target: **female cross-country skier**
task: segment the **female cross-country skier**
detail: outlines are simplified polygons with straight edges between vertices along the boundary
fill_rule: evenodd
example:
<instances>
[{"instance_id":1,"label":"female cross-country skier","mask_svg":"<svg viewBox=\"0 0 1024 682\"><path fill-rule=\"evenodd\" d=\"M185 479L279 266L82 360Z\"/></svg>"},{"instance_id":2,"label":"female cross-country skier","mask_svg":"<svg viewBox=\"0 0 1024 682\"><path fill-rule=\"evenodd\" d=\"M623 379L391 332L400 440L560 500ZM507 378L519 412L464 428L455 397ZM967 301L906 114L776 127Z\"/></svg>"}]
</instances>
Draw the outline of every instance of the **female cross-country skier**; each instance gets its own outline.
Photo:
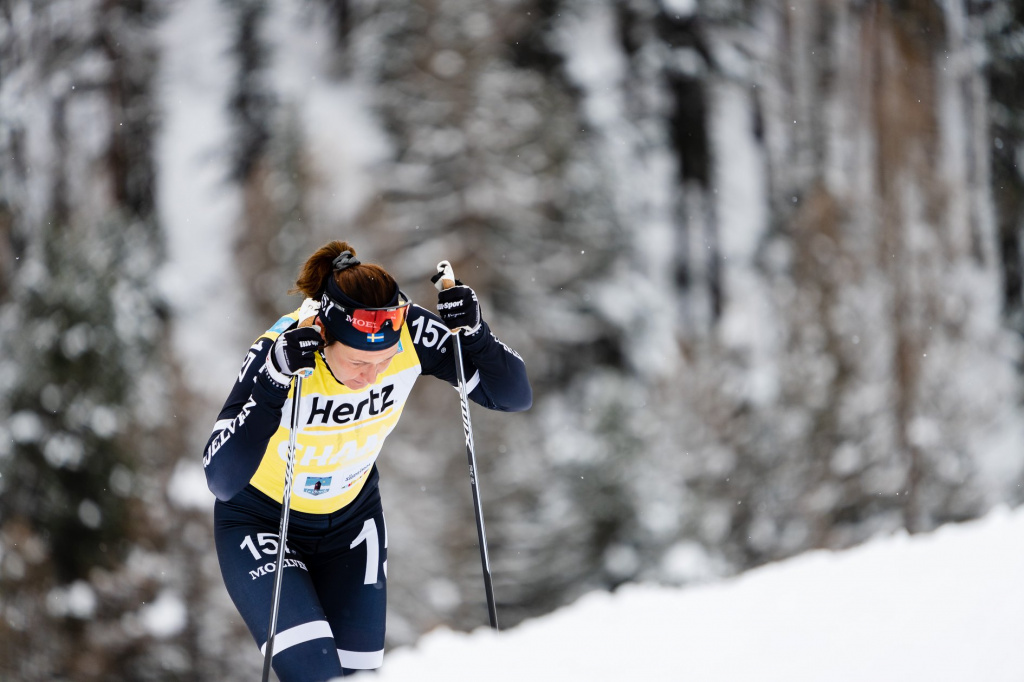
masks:
<instances>
[{"instance_id":1,"label":"female cross-country skier","mask_svg":"<svg viewBox=\"0 0 1024 682\"><path fill-rule=\"evenodd\" d=\"M522 411L532 404L532 392L521 357L491 334L472 288L461 284L439 293L439 316L409 302L390 274L378 265L359 262L347 242L333 241L316 250L302 268L294 289L307 297L301 308L284 316L251 346L203 454L209 488L216 495L214 523L217 554L227 590L258 645L266 649L289 438L293 375L313 371L303 382L285 563L272 665L281 682L316 682L381 666L385 640L387 540L375 462L387 435L395 428L414 383L420 375L431 375L457 385L454 354L447 344L453 330L461 328L468 395L481 406L502 411Z\"/></svg>"}]
</instances>

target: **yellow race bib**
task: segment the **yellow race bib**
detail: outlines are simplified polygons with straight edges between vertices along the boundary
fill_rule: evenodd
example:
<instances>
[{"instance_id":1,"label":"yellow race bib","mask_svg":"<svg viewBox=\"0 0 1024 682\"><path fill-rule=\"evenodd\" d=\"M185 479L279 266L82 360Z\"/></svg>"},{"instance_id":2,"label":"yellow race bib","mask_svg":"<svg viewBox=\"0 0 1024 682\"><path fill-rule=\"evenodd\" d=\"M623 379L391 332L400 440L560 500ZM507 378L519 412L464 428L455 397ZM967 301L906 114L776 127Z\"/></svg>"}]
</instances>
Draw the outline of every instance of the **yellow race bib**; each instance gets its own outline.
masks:
<instances>
[{"instance_id":1,"label":"yellow race bib","mask_svg":"<svg viewBox=\"0 0 1024 682\"><path fill-rule=\"evenodd\" d=\"M413 386L422 369L407 326L402 329L399 352L376 383L359 390L352 390L337 382L318 353L314 375L303 380L291 505L292 509L303 512L323 514L334 512L348 505L362 489L386 439L397 423ZM273 499L282 502L289 441L289 426L294 396L294 385L282 410L281 424L269 443L260 464L249 483Z\"/></svg>"}]
</instances>

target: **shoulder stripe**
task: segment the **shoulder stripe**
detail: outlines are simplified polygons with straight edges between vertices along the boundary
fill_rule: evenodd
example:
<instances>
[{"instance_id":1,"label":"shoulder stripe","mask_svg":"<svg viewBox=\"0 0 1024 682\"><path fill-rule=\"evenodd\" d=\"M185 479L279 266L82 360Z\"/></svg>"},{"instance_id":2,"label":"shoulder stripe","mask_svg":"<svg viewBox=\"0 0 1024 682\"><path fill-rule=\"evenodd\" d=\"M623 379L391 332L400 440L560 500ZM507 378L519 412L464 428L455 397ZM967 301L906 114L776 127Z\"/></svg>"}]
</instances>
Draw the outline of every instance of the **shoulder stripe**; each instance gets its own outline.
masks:
<instances>
[{"instance_id":1,"label":"shoulder stripe","mask_svg":"<svg viewBox=\"0 0 1024 682\"><path fill-rule=\"evenodd\" d=\"M258 340L264 338L275 341L278 336L299 321L300 309L284 315L277 320L274 325L261 335Z\"/></svg>"},{"instance_id":2,"label":"shoulder stripe","mask_svg":"<svg viewBox=\"0 0 1024 682\"><path fill-rule=\"evenodd\" d=\"M268 331L268 333L280 333L288 329L291 324L295 322L296 318L286 315L280 318Z\"/></svg>"}]
</instances>

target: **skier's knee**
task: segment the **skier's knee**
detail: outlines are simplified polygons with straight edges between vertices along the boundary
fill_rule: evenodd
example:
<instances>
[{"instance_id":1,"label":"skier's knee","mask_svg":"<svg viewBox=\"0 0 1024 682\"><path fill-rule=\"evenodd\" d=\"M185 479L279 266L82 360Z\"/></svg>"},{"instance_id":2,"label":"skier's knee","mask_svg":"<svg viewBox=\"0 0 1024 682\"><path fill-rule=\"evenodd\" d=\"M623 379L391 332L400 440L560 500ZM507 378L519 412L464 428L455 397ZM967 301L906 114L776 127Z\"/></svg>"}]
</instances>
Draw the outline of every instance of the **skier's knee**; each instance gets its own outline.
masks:
<instances>
[{"instance_id":1,"label":"skier's knee","mask_svg":"<svg viewBox=\"0 0 1024 682\"><path fill-rule=\"evenodd\" d=\"M281 682L325 682L344 674L340 664L333 639L327 638L319 638L300 643L275 653L272 663L274 670Z\"/></svg>"}]
</instances>

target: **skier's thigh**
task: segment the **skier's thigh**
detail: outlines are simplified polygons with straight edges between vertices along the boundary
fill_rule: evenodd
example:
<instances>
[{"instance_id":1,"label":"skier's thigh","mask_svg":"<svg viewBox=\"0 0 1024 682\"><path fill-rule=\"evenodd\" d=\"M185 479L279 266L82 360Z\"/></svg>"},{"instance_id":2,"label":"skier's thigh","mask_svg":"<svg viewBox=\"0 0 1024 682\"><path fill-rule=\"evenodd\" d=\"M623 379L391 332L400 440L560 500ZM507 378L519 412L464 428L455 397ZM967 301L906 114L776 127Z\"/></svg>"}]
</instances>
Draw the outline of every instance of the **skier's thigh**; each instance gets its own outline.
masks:
<instances>
[{"instance_id":1,"label":"skier's thigh","mask_svg":"<svg viewBox=\"0 0 1024 682\"><path fill-rule=\"evenodd\" d=\"M332 534L330 551L321 546L310 572L323 609L334 633L341 664L347 671L379 668L383 659L387 594L386 585L386 534L383 513L379 508L369 517L348 525L344 533Z\"/></svg>"},{"instance_id":2,"label":"skier's thigh","mask_svg":"<svg viewBox=\"0 0 1024 682\"><path fill-rule=\"evenodd\" d=\"M287 554L283 575L277 627L275 636L273 666L281 682L316 682L343 675L331 628L320 604L305 561L300 554L292 552ZM270 531L257 522L248 523L239 518L231 519L231 510L217 509L215 516L215 541L222 574L229 594L256 642L264 654L272 603L275 572L277 528Z\"/></svg>"}]
</instances>

